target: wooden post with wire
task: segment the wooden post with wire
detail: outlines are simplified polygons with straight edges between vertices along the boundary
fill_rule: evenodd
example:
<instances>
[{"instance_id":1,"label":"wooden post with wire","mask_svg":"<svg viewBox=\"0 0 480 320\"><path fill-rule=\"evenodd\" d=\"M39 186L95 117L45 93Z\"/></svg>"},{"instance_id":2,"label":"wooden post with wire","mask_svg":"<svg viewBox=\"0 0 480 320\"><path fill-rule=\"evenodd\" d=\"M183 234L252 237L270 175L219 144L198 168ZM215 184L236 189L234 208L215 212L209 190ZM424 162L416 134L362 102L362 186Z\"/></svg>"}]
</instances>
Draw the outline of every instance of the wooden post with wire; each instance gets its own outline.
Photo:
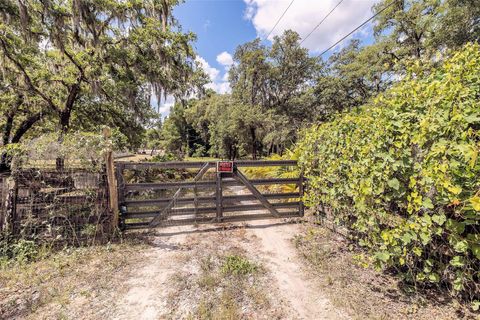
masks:
<instances>
[{"instance_id":1,"label":"wooden post with wire","mask_svg":"<svg viewBox=\"0 0 480 320\"><path fill-rule=\"evenodd\" d=\"M114 231L119 225L119 213L118 196L117 183L115 175L115 168L114 164L113 153L110 140L111 136L111 129L106 126L103 130L104 139L107 143L107 149L105 153L105 162L108 188L109 204L109 211L112 216L111 223L111 231Z\"/></svg>"},{"instance_id":2,"label":"wooden post with wire","mask_svg":"<svg viewBox=\"0 0 480 320\"><path fill-rule=\"evenodd\" d=\"M5 179L5 187L4 192L5 190L4 209L4 215L3 220L1 224L3 229L2 231L6 233L15 235L17 230L17 216L16 207L17 197L18 191L17 182L14 176Z\"/></svg>"}]
</instances>

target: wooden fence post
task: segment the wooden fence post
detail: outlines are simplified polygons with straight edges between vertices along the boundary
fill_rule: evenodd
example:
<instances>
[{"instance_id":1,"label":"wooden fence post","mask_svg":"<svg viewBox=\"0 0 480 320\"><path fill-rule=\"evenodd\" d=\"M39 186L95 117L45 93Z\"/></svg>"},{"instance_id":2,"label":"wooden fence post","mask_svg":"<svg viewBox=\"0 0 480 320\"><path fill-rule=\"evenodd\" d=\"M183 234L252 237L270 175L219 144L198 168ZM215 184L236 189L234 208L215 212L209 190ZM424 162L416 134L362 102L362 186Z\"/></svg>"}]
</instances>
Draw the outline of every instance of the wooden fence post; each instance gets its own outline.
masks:
<instances>
[{"instance_id":1,"label":"wooden fence post","mask_svg":"<svg viewBox=\"0 0 480 320\"><path fill-rule=\"evenodd\" d=\"M304 205L303 201L304 193L304 187L305 180L303 170L302 170L300 174L299 189L300 200L299 209L299 214L302 218L304 215Z\"/></svg>"},{"instance_id":2,"label":"wooden fence post","mask_svg":"<svg viewBox=\"0 0 480 320\"><path fill-rule=\"evenodd\" d=\"M109 143L107 150L105 154L105 160L107 180L108 187L109 201L109 210L112 215L111 226L112 231L116 229L119 225L119 213L118 196L117 183L115 175L115 168L113 156L113 152ZM104 128L103 132L105 140L109 142L111 135L111 128Z\"/></svg>"},{"instance_id":3,"label":"wooden fence post","mask_svg":"<svg viewBox=\"0 0 480 320\"><path fill-rule=\"evenodd\" d=\"M5 189L6 193L5 200L3 208L4 208L3 230L5 233L12 234L16 234L16 228L15 224L17 219L16 208L17 197L18 191L16 179L12 176L11 176L7 178L6 177L5 182L6 187Z\"/></svg>"}]
</instances>

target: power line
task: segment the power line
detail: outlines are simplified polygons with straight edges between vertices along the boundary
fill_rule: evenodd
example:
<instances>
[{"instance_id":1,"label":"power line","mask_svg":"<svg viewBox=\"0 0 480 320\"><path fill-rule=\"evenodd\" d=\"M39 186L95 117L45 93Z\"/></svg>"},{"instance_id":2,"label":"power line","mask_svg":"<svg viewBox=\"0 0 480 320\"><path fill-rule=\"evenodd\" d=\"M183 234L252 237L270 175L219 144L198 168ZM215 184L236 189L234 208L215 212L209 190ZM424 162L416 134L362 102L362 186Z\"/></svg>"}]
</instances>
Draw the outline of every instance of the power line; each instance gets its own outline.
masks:
<instances>
[{"instance_id":1,"label":"power line","mask_svg":"<svg viewBox=\"0 0 480 320\"><path fill-rule=\"evenodd\" d=\"M353 30L339 40L334 44L317 56L319 57L323 55L327 52L331 50L333 48L338 44L344 40L349 36L365 25L377 16L395 3L395 0L392 1L382 9L358 26Z\"/></svg>"},{"instance_id":2,"label":"power line","mask_svg":"<svg viewBox=\"0 0 480 320\"><path fill-rule=\"evenodd\" d=\"M314 27L306 37L304 37L300 43L300 45L307 39L308 39L311 34L328 18L331 14L344 0L340 0L330 12Z\"/></svg>"},{"instance_id":3,"label":"power line","mask_svg":"<svg viewBox=\"0 0 480 320\"><path fill-rule=\"evenodd\" d=\"M292 0L288 6L276 22L275 24L268 34L267 33L266 39L268 39L268 38L273 31L276 27L280 21L286 13L291 6L295 0Z\"/></svg>"}]
</instances>

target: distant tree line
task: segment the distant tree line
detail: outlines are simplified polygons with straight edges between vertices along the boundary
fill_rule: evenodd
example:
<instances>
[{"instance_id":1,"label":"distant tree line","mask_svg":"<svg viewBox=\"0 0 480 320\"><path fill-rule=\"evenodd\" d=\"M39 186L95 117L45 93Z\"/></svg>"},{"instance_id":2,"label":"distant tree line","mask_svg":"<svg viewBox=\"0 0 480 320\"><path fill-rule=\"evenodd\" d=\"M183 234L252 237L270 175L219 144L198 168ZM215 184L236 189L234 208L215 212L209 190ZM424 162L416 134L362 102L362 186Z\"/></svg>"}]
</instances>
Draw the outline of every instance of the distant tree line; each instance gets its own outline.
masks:
<instances>
[{"instance_id":1,"label":"distant tree line","mask_svg":"<svg viewBox=\"0 0 480 320\"><path fill-rule=\"evenodd\" d=\"M300 46L301 39L297 33L289 30L275 38L271 46L265 46L257 39L239 46L234 55L234 63L229 72L229 79L232 89L231 94L217 94L211 91L202 97L176 103L161 128L154 129L161 140L161 145L166 151L183 156L211 156L227 158L249 157L253 159L273 153L282 154L296 142L299 130L309 124L327 121L339 112L354 110L388 88L405 75L406 65L413 59L419 63L444 60L448 49L460 48L465 43L478 41L480 34L480 6L473 0L395 0L395 3L376 17L374 29L375 42L363 47L358 39L351 40L343 49L324 60L320 57L309 55L308 50ZM372 8L377 13L391 1L381 1Z\"/></svg>"}]
</instances>

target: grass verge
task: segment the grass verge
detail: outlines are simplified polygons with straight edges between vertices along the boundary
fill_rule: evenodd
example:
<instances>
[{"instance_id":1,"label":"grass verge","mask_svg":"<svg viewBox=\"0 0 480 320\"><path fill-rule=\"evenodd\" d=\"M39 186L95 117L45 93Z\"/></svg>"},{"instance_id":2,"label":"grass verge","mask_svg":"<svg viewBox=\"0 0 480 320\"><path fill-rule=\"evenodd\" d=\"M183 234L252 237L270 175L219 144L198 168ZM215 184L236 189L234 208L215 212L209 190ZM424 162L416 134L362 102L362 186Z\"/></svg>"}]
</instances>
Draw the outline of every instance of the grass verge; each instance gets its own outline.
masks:
<instances>
[{"instance_id":1,"label":"grass verge","mask_svg":"<svg viewBox=\"0 0 480 320\"><path fill-rule=\"evenodd\" d=\"M20 259L2 263L0 270L0 319L7 319L16 318L41 319L93 318L108 314L109 293L116 288L115 284L121 283L127 271L138 256L140 251L145 245L133 238L127 238L122 243L76 248L67 248L54 252L43 251L35 260L30 262ZM81 307L88 304L88 308Z\"/></svg>"},{"instance_id":2,"label":"grass verge","mask_svg":"<svg viewBox=\"0 0 480 320\"><path fill-rule=\"evenodd\" d=\"M449 297L434 291L415 292L401 283L395 276L377 271L371 266L361 250L356 248L342 237L323 227L316 226L307 228L305 232L294 239L294 243L300 254L306 261L319 283L321 289L334 305L343 309L354 319L478 319L478 317Z\"/></svg>"}]
</instances>

